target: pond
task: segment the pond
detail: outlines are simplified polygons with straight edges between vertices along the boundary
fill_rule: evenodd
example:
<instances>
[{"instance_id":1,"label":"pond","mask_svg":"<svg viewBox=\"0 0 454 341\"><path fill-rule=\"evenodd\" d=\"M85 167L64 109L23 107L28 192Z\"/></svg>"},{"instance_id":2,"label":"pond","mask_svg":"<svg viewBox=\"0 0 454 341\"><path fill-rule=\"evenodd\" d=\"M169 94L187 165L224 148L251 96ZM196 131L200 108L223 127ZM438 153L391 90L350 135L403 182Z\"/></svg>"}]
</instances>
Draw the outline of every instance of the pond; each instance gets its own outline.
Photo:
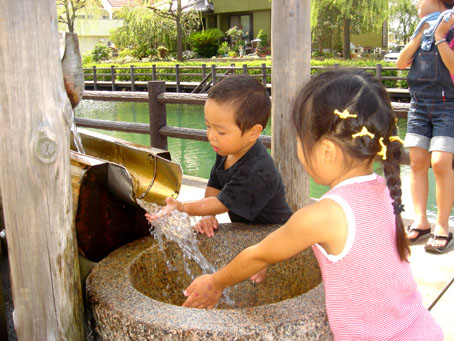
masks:
<instances>
[{"instance_id":1,"label":"pond","mask_svg":"<svg viewBox=\"0 0 454 341\"><path fill-rule=\"evenodd\" d=\"M215 153L209 143L175 138L168 138L168 148L171 154L172 160L180 164L185 175L199 177L208 179L215 157ZM110 102L83 100L76 109L76 117L116 121L143 123L149 123L148 103L120 102ZM203 110L203 106L191 105L167 104L167 125L200 129L205 129ZM412 205L409 183L410 167L403 165L401 169L402 188L405 207L404 217L412 219L414 213ZM150 139L148 135L113 131L98 130L99 132L139 144L150 146ZM428 214L430 219L435 219L436 215L435 190L435 182L433 173L430 169L429 176L430 188L428 204ZM311 197L318 198L327 191L328 187L317 185L311 179L310 190ZM404 138L406 131L406 120L400 119L398 123L400 137ZM264 131L265 135L271 135L271 128L269 124ZM449 219L454 222L454 212ZM377 164L376 171L380 174L380 170Z\"/></svg>"}]
</instances>

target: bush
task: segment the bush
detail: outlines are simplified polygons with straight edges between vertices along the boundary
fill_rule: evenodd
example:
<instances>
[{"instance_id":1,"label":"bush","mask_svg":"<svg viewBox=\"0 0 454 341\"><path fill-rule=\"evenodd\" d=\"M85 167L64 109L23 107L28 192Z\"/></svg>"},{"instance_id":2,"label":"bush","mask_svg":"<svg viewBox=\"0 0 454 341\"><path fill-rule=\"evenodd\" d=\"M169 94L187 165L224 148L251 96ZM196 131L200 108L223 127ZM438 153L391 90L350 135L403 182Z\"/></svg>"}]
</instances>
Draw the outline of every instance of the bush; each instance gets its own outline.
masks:
<instances>
[{"instance_id":1,"label":"bush","mask_svg":"<svg viewBox=\"0 0 454 341\"><path fill-rule=\"evenodd\" d=\"M102 60L106 60L110 58L111 56L111 50L109 47L102 44L97 44L94 48L92 52L92 55L93 61L97 62Z\"/></svg>"},{"instance_id":2,"label":"bush","mask_svg":"<svg viewBox=\"0 0 454 341\"><path fill-rule=\"evenodd\" d=\"M158 46L157 50L159 54L159 56L161 59L165 59L167 57L168 53L168 49L164 46Z\"/></svg>"},{"instance_id":3,"label":"bush","mask_svg":"<svg viewBox=\"0 0 454 341\"><path fill-rule=\"evenodd\" d=\"M206 58L210 58L216 55L219 47L219 41L224 35L222 31L216 28L211 28L213 29L209 29L192 33L188 38L188 40L193 50L199 57Z\"/></svg>"},{"instance_id":4,"label":"bush","mask_svg":"<svg viewBox=\"0 0 454 341\"><path fill-rule=\"evenodd\" d=\"M221 56L227 55L229 53L230 49L230 48L227 41L224 41L218 49L217 54Z\"/></svg>"}]
</instances>

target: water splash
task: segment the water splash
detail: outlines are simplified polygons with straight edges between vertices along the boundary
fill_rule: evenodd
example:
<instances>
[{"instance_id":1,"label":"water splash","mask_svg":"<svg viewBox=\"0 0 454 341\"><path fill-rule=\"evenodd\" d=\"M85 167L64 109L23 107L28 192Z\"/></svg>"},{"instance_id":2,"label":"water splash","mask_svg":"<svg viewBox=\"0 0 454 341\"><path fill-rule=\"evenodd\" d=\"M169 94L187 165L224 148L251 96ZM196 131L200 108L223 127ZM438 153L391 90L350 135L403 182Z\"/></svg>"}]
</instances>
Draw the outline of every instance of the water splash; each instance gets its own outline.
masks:
<instances>
[{"instance_id":1,"label":"water splash","mask_svg":"<svg viewBox=\"0 0 454 341\"><path fill-rule=\"evenodd\" d=\"M77 127L75 121L74 111L72 110L71 109L72 114L71 115L70 129L72 133L73 137L73 139L77 152L78 152L82 154L86 154L84 147L83 147L81 138L79 132L78 134Z\"/></svg>"},{"instance_id":2,"label":"water splash","mask_svg":"<svg viewBox=\"0 0 454 341\"><path fill-rule=\"evenodd\" d=\"M164 237L168 240L176 242L182 251L185 271L190 276L192 280L197 276L191 272L187 259L195 261L200 267L203 273L212 273L216 272L216 268L203 256L197 244L196 232L193 230L190 216L186 213L175 210L172 213L159 218L153 222L153 227L150 232L158 243L159 248L163 252L169 271L177 271L167 258L164 251ZM150 214L156 214L162 207L156 204L137 199L138 204ZM234 306L234 302L228 295L224 290L223 299L224 303L230 306Z\"/></svg>"}]
</instances>

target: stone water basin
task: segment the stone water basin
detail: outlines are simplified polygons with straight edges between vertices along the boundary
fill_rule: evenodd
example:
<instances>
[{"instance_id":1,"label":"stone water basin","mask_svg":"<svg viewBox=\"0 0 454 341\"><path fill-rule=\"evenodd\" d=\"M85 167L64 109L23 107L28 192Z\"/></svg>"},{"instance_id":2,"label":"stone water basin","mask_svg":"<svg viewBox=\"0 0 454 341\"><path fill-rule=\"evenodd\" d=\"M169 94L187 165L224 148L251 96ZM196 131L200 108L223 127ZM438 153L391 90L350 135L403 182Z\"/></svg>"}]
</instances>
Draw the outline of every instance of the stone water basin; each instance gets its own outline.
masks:
<instances>
[{"instance_id":1,"label":"stone water basin","mask_svg":"<svg viewBox=\"0 0 454 341\"><path fill-rule=\"evenodd\" d=\"M182 291L191 283L191 277L186 272L181 251L176 243L170 242L165 244L165 253L174 270L169 270L166 260L152 236L129 243L113 252L94 267L86 280L86 290L88 305L94 320L96 332L102 340L208 340L328 340L332 338L324 306L324 293L317 261L310 249L284 262L271 266L263 283L255 284L248 280L228 290L228 296L234 303L233 307L222 300L214 310L186 308L180 307L185 299ZM221 224L212 239L198 234L199 247L203 255L218 269L246 247L257 242L278 227L269 225L253 226L235 223L231 224ZM187 261L188 267L195 276L201 274L200 267L191 261Z\"/></svg>"}]
</instances>

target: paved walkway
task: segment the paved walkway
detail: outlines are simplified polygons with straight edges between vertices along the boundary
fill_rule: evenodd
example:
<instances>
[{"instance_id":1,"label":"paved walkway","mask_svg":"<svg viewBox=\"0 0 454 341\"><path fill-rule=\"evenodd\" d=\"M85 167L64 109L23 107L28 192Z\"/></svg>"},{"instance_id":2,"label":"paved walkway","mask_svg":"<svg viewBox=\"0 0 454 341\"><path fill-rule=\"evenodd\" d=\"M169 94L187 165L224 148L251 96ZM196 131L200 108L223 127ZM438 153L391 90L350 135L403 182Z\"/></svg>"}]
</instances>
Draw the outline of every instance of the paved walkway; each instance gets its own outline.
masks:
<instances>
[{"instance_id":1,"label":"paved walkway","mask_svg":"<svg viewBox=\"0 0 454 341\"><path fill-rule=\"evenodd\" d=\"M454 244L445 254L433 254L425 252L424 244L427 239L419 243L411 246L412 255L410 261L415 279L423 296L424 305L429 308L433 305L431 312L434 317L441 326L445 335L445 341L454 341L454 283L443 293L444 290L454 278ZM203 198L206 185L206 180L198 178L189 177L185 176L178 199L183 201ZM230 222L227 213L217 217L220 222ZM404 216L404 222L406 226L410 224L410 220ZM454 233L454 226L450 226L450 231Z\"/></svg>"}]
</instances>

